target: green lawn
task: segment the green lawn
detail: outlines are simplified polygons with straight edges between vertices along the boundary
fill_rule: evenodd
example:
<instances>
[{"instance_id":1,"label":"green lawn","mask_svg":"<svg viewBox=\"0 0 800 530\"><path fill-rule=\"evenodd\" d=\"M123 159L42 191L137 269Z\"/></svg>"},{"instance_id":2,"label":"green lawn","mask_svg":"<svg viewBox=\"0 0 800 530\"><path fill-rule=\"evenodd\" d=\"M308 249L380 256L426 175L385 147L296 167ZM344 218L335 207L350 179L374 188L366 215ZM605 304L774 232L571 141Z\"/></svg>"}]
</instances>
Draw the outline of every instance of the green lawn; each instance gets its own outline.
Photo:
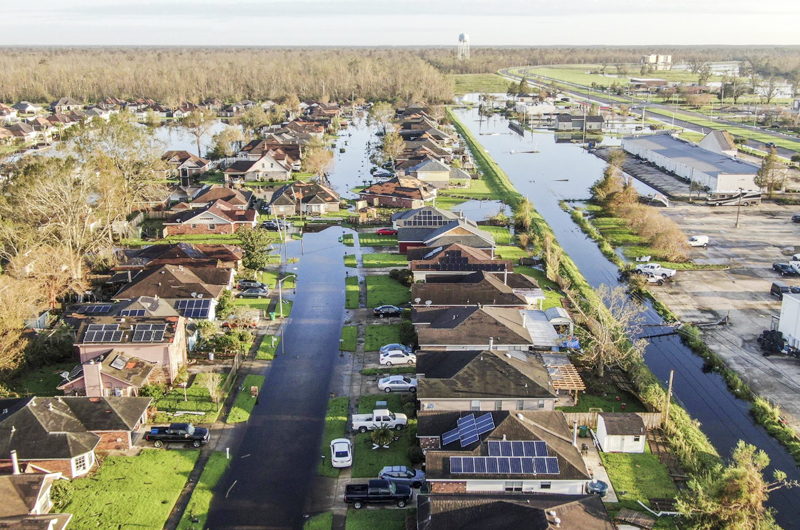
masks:
<instances>
[{"instance_id":1,"label":"green lawn","mask_svg":"<svg viewBox=\"0 0 800 530\"><path fill-rule=\"evenodd\" d=\"M325 458L320 458L320 462L318 466L318 473L322 476L336 478L339 476L339 470L331 466L330 442L334 439L344 437L348 419L349 397L344 396L329 400L328 407L325 419L325 426L321 446L321 454Z\"/></svg>"},{"instance_id":2,"label":"green lawn","mask_svg":"<svg viewBox=\"0 0 800 530\"><path fill-rule=\"evenodd\" d=\"M469 188L454 188L438 192L437 205L438 206L439 197L452 195L459 196L468 197L472 199L498 199L497 195L492 191L485 179L475 179L469 181Z\"/></svg>"},{"instance_id":3,"label":"green lawn","mask_svg":"<svg viewBox=\"0 0 800 530\"><path fill-rule=\"evenodd\" d=\"M386 465L412 465L407 455L408 448L417 443L416 437L410 437L411 431L407 428L401 431L392 431L398 439L391 443L389 449L383 449L373 450L369 432L356 434L354 445L354 464L351 476L355 478L377 477L379 471ZM398 394L361 396L358 406L358 413L363 414L373 412L376 401L387 401L388 409L393 412L403 412L401 396ZM409 419L409 427L416 425L416 419Z\"/></svg>"},{"instance_id":4,"label":"green lawn","mask_svg":"<svg viewBox=\"0 0 800 530\"><path fill-rule=\"evenodd\" d=\"M364 267L369 268L397 267L402 268L406 268L408 264L406 255L402 254L384 253L370 253L366 254L362 254L362 260Z\"/></svg>"},{"instance_id":5,"label":"green lawn","mask_svg":"<svg viewBox=\"0 0 800 530\"><path fill-rule=\"evenodd\" d=\"M352 247L354 246L354 235L352 234L345 234L342 238L342 243L347 246Z\"/></svg>"},{"instance_id":6,"label":"green lawn","mask_svg":"<svg viewBox=\"0 0 800 530\"><path fill-rule=\"evenodd\" d=\"M229 462L224 452L215 451L211 455L196 486L178 527L178 530L193 530L197 528L205 528L208 512L213 496L213 490L228 468ZM192 518L196 518L199 522L193 523Z\"/></svg>"},{"instance_id":7,"label":"green lawn","mask_svg":"<svg viewBox=\"0 0 800 530\"><path fill-rule=\"evenodd\" d=\"M249 374L245 377L242 388L239 392L228 416L227 423L243 423L248 421L256 402L256 398L252 397L251 391L251 387L256 386L260 390L265 380L265 376Z\"/></svg>"},{"instance_id":8,"label":"green lawn","mask_svg":"<svg viewBox=\"0 0 800 530\"><path fill-rule=\"evenodd\" d=\"M268 308L271 301L270 298L257 299L253 298L234 298L234 306L248 306L254 309L262 310L266 312Z\"/></svg>"},{"instance_id":9,"label":"green lawn","mask_svg":"<svg viewBox=\"0 0 800 530\"><path fill-rule=\"evenodd\" d=\"M529 257L529 253L525 250L521 248L516 246L498 245L495 250L495 254L497 258L504 259L509 259L513 261L517 261L521 258Z\"/></svg>"},{"instance_id":10,"label":"green lawn","mask_svg":"<svg viewBox=\"0 0 800 530\"><path fill-rule=\"evenodd\" d=\"M291 310L293 306L293 301L284 300L282 306L282 310L284 318L290 317ZM280 308L276 307L276 317L280 317Z\"/></svg>"},{"instance_id":11,"label":"green lawn","mask_svg":"<svg viewBox=\"0 0 800 530\"><path fill-rule=\"evenodd\" d=\"M333 523L333 512L327 512L311 517L304 525L303 530L331 530Z\"/></svg>"},{"instance_id":12,"label":"green lawn","mask_svg":"<svg viewBox=\"0 0 800 530\"><path fill-rule=\"evenodd\" d=\"M277 289L277 280L286 276L287 275L276 270L277 271L264 271L259 273L259 281L267 285L272 289ZM285 291L293 289L296 287L296 282L297 276L293 273L290 274L286 280L283 281L282 288Z\"/></svg>"},{"instance_id":13,"label":"green lawn","mask_svg":"<svg viewBox=\"0 0 800 530\"><path fill-rule=\"evenodd\" d=\"M641 402L633 395L627 392L617 389L610 391L606 391L606 396L579 393L579 400L577 406L558 408L564 412L588 412L591 408L601 409L605 412L623 412L620 404L625 403L626 407L624 412L647 412L647 410ZM617 396L621 397L619 401L615 400Z\"/></svg>"},{"instance_id":14,"label":"green lawn","mask_svg":"<svg viewBox=\"0 0 800 530\"><path fill-rule=\"evenodd\" d=\"M379 324L373 325L367 325L365 337L365 351L369 352L373 351L377 351L384 345L391 343L400 343L400 324L383 325Z\"/></svg>"},{"instance_id":15,"label":"green lawn","mask_svg":"<svg viewBox=\"0 0 800 530\"><path fill-rule=\"evenodd\" d=\"M445 196L437 196L436 201L436 207L442 209L447 210L451 210L467 201L467 199L463 199Z\"/></svg>"},{"instance_id":16,"label":"green lawn","mask_svg":"<svg viewBox=\"0 0 800 530\"><path fill-rule=\"evenodd\" d=\"M373 233L359 233L358 236L360 246L365 247L372 247L395 246L399 244L396 236L384 236Z\"/></svg>"},{"instance_id":17,"label":"green lawn","mask_svg":"<svg viewBox=\"0 0 800 530\"><path fill-rule=\"evenodd\" d=\"M79 479L72 482L74 490L72 498L63 511L74 515L69 528L79 530L95 530L99 528L128 528L160 530L162 529L199 456L199 451L145 449L137 456L128 457L112 456L105 458L98 472L90 478Z\"/></svg>"},{"instance_id":18,"label":"green lawn","mask_svg":"<svg viewBox=\"0 0 800 530\"><path fill-rule=\"evenodd\" d=\"M348 509L347 514L345 530L405 530L406 527L405 522L407 510L389 509L383 509L373 510L360 510Z\"/></svg>"},{"instance_id":19,"label":"green lawn","mask_svg":"<svg viewBox=\"0 0 800 530\"><path fill-rule=\"evenodd\" d=\"M674 498L678 491L670 477L666 467L659 460L657 455L649 454L601 453L601 457L617 495L622 500L640 500L646 503L648 498Z\"/></svg>"},{"instance_id":20,"label":"green lawn","mask_svg":"<svg viewBox=\"0 0 800 530\"><path fill-rule=\"evenodd\" d=\"M454 83L454 94L459 95L470 93L506 93L511 82L497 74L489 73L491 74L457 74L449 75L448 78L452 79Z\"/></svg>"},{"instance_id":21,"label":"green lawn","mask_svg":"<svg viewBox=\"0 0 800 530\"><path fill-rule=\"evenodd\" d=\"M184 390L180 387L174 388L164 397L153 400L158 412L153 420L154 424L169 423L176 421L188 421L194 424L214 423L219 413L219 404L211 402L207 388L203 385L208 373L204 372L196 375L194 381L186 390L186 401L184 401ZM203 416L195 415L184 415L176 416L169 413L178 411L203 412ZM222 374L220 386L224 385L226 374Z\"/></svg>"},{"instance_id":22,"label":"green lawn","mask_svg":"<svg viewBox=\"0 0 800 530\"><path fill-rule=\"evenodd\" d=\"M360 294L359 281L357 276L348 276L346 279L346 296L345 309L355 309L359 308L360 302Z\"/></svg>"},{"instance_id":23,"label":"green lawn","mask_svg":"<svg viewBox=\"0 0 800 530\"><path fill-rule=\"evenodd\" d=\"M356 268L357 266L357 260L355 255L353 254L345 254L344 257L344 262L346 267Z\"/></svg>"},{"instance_id":24,"label":"green lawn","mask_svg":"<svg viewBox=\"0 0 800 530\"><path fill-rule=\"evenodd\" d=\"M481 226L480 229L490 233L494 237L496 245L515 245L515 236L512 235L509 229L505 227L495 226Z\"/></svg>"},{"instance_id":25,"label":"green lawn","mask_svg":"<svg viewBox=\"0 0 800 530\"><path fill-rule=\"evenodd\" d=\"M256 353L256 360L270 360L274 359L275 353L278 345L280 341L278 336L264 335Z\"/></svg>"},{"instance_id":26,"label":"green lawn","mask_svg":"<svg viewBox=\"0 0 800 530\"><path fill-rule=\"evenodd\" d=\"M343 341L340 350L353 352L356 351L357 344L358 330L358 325L352 325L350 326L343 326L341 333L341 337Z\"/></svg>"},{"instance_id":27,"label":"green lawn","mask_svg":"<svg viewBox=\"0 0 800 530\"><path fill-rule=\"evenodd\" d=\"M53 395L61 393L55 389L63 380L60 374L63 372L69 372L78 364L76 360L72 362L55 364L42 367L34 370L26 371L13 385L14 390L22 394L27 394L41 396Z\"/></svg>"},{"instance_id":28,"label":"green lawn","mask_svg":"<svg viewBox=\"0 0 800 530\"><path fill-rule=\"evenodd\" d=\"M535 279L543 290L546 298L543 304L543 309L547 309L551 307L562 307L561 301L564 297L561 293L560 289L556 283L549 280L544 272L529 266L515 266L513 272L526 275Z\"/></svg>"},{"instance_id":29,"label":"green lawn","mask_svg":"<svg viewBox=\"0 0 800 530\"><path fill-rule=\"evenodd\" d=\"M368 275L366 278L367 300L367 307L372 308L384 305L399 305L410 301L410 289L386 275Z\"/></svg>"}]
</instances>

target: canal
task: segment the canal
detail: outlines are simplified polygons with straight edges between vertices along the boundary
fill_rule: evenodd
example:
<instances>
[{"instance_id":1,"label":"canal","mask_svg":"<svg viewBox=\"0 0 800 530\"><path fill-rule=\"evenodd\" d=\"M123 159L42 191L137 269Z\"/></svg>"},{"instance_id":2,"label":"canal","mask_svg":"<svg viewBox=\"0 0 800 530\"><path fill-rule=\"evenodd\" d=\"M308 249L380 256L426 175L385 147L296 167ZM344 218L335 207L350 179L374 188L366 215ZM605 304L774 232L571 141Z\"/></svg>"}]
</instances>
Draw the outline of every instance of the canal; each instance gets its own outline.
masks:
<instances>
[{"instance_id":1,"label":"canal","mask_svg":"<svg viewBox=\"0 0 800 530\"><path fill-rule=\"evenodd\" d=\"M619 269L601 253L596 243L587 237L560 206L559 201L567 199L588 199L590 185L601 176L606 163L575 144L557 142L552 131L527 131L522 136L509 129L507 119L497 116L488 119L479 117L477 109L458 109L455 113L507 174L518 191L532 201L536 209L551 226L560 244L592 286L618 285ZM739 439L763 449L769 455L772 467L766 472L770 480L773 468L786 471L789 480L800 480L800 470L791 455L760 426L755 423L749 412L749 403L739 399L729 392L720 374L703 372L703 360L689 349L674 335L651 340L646 350L645 361L658 378L666 383L671 369L675 371L673 388L676 399L702 426L703 431L722 456L728 457ZM768 504L777 510L776 520L784 529L796 528L800 515L800 491L783 489L772 493ZM657 333L663 320L648 303L645 315L648 335ZM636 182L640 193L653 193L649 186Z\"/></svg>"}]
</instances>

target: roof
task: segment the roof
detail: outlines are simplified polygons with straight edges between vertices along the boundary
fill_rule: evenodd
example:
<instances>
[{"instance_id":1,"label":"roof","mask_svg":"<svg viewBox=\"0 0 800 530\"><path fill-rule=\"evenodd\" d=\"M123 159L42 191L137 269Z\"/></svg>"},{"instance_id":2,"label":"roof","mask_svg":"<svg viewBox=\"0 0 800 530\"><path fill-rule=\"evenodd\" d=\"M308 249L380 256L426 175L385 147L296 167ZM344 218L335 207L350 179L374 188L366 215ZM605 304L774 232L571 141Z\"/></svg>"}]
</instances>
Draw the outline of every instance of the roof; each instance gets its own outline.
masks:
<instances>
[{"instance_id":1,"label":"roof","mask_svg":"<svg viewBox=\"0 0 800 530\"><path fill-rule=\"evenodd\" d=\"M427 205L419 208L406 210L392 214L391 220L399 225L409 223L408 226L440 226L452 220L458 219L460 215L454 212Z\"/></svg>"},{"instance_id":2,"label":"roof","mask_svg":"<svg viewBox=\"0 0 800 530\"><path fill-rule=\"evenodd\" d=\"M494 238L490 233L483 230L473 221L466 219L457 219L447 224L433 229L424 236L423 242L426 246L433 247L455 243L459 243L476 248L494 248L495 244ZM401 238L398 233L398 240L407 241L409 239Z\"/></svg>"},{"instance_id":3,"label":"roof","mask_svg":"<svg viewBox=\"0 0 800 530\"><path fill-rule=\"evenodd\" d=\"M0 499L4 499L0 506L0 518L28 514L36 508L41 495L61 474L55 473L26 473L15 475L0 475Z\"/></svg>"},{"instance_id":4,"label":"roof","mask_svg":"<svg viewBox=\"0 0 800 530\"><path fill-rule=\"evenodd\" d=\"M21 515L10 517L4 517L0 518L0 530L64 530L67 526L72 517L72 514L62 514L64 513L55 514L54 513L43 515Z\"/></svg>"},{"instance_id":5,"label":"roof","mask_svg":"<svg viewBox=\"0 0 800 530\"><path fill-rule=\"evenodd\" d=\"M60 397L54 398L30 397L0 400L0 455L8 455L11 450L16 450L20 460L68 459L92 451L101 439L91 431L131 431L148 408L152 398L110 397L97 398L83 397Z\"/></svg>"},{"instance_id":6,"label":"roof","mask_svg":"<svg viewBox=\"0 0 800 530\"><path fill-rule=\"evenodd\" d=\"M710 144L716 146L719 151L737 151L738 148L734 141L733 137L726 131L722 130L713 130L700 141L699 145L704 148Z\"/></svg>"},{"instance_id":7,"label":"roof","mask_svg":"<svg viewBox=\"0 0 800 530\"><path fill-rule=\"evenodd\" d=\"M513 271L513 264L512 260L492 259L489 254L478 249L457 243L432 248L428 247L408 249L407 254L410 265L410 270L415 271L457 272L485 270L491 272Z\"/></svg>"},{"instance_id":8,"label":"roof","mask_svg":"<svg viewBox=\"0 0 800 530\"><path fill-rule=\"evenodd\" d=\"M254 224L258 213L252 209L242 210L222 199L218 199L201 208L196 208L177 212L164 221L166 225L175 224L186 224L203 216L213 216L219 218L221 221L234 224Z\"/></svg>"},{"instance_id":9,"label":"roof","mask_svg":"<svg viewBox=\"0 0 800 530\"><path fill-rule=\"evenodd\" d=\"M221 199L234 206L246 206L252 197L252 192L235 189L216 185L212 185L200 191L198 195L194 198L194 203L209 203Z\"/></svg>"},{"instance_id":10,"label":"roof","mask_svg":"<svg viewBox=\"0 0 800 530\"><path fill-rule=\"evenodd\" d=\"M514 308L482 307L471 306L440 309L426 309L418 308L412 309L412 319L418 335L418 341L421 346L448 345L469 345L488 344L491 336L495 345L532 345L533 341L529 332L524 326L521 311Z\"/></svg>"},{"instance_id":11,"label":"roof","mask_svg":"<svg viewBox=\"0 0 800 530\"><path fill-rule=\"evenodd\" d=\"M426 376L418 380L418 398L422 400L439 399L498 399L511 398L518 399L555 398L556 394L549 383L548 372L537 355L518 352L492 351L473 351L417 352L417 373Z\"/></svg>"},{"instance_id":12,"label":"roof","mask_svg":"<svg viewBox=\"0 0 800 530\"><path fill-rule=\"evenodd\" d=\"M598 415L603 418L605 425L607 434L612 435L642 435L646 433L644 422L639 415L631 413L607 413L603 412Z\"/></svg>"},{"instance_id":13,"label":"roof","mask_svg":"<svg viewBox=\"0 0 800 530\"><path fill-rule=\"evenodd\" d=\"M417 179L412 177L395 177L384 182L377 183L361 191L359 195L377 195L400 198L421 200L425 201L434 198L435 194L428 185Z\"/></svg>"},{"instance_id":14,"label":"roof","mask_svg":"<svg viewBox=\"0 0 800 530\"><path fill-rule=\"evenodd\" d=\"M550 322L555 321L559 323L565 323L572 322L572 319L567 311L562 307L557 306L549 308L544 311L545 315Z\"/></svg>"},{"instance_id":15,"label":"roof","mask_svg":"<svg viewBox=\"0 0 800 530\"><path fill-rule=\"evenodd\" d=\"M724 174L739 174L756 175L758 168L739 159L733 159L725 155L707 150L680 140L665 134L661 134L635 138L623 138L623 147L633 144L690 167L714 177Z\"/></svg>"},{"instance_id":16,"label":"roof","mask_svg":"<svg viewBox=\"0 0 800 530\"><path fill-rule=\"evenodd\" d=\"M422 305L430 301L432 306L483 305L516 306L523 307L527 306L527 301L522 295L515 293L513 288L503 283L503 277L483 271L477 271L466 275L450 276L441 276L429 275L426 279L426 283L414 283L411 287L411 297L412 301L419 298Z\"/></svg>"},{"instance_id":17,"label":"roof","mask_svg":"<svg viewBox=\"0 0 800 530\"><path fill-rule=\"evenodd\" d=\"M175 265L208 264L215 264L219 262L233 262L241 260L243 256L243 251L240 247L233 245L197 245L183 242L172 244L158 244L136 249L126 249L121 252L120 261L120 266L133 266L142 267L155 264L166 263Z\"/></svg>"},{"instance_id":18,"label":"roof","mask_svg":"<svg viewBox=\"0 0 800 530\"><path fill-rule=\"evenodd\" d=\"M274 192L269 206L274 204L279 205L283 204L290 205L296 204L298 199L303 203L338 203L340 198L338 194L330 188L315 182L293 182L283 186Z\"/></svg>"},{"instance_id":19,"label":"roof","mask_svg":"<svg viewBox=\"0 0 800 530\"><path fill-rule=\"evenodd\" d=\"M559 474L547 474L546 477L555 480L590 480L591 476L578 449L572 445L572 434L563 413L559 411L496 411L491 413L496 428L481 435L477 441L462 448L458 439L439 449L428 449L426 456L426 472L428 480L443 480L447 479L466 480L523 480L537 475L492 473L467 475L450 473L450 456L488 456L488 441L543 441L547 443L548 456L558 458ZM418 437L432 437L439 436L457 427L458 418L476 413L468 411L451 411L441 412L421 411L418 415Z\"/></svg>"},{"instance_id":20,"label":"roof","mask_svg":"<svg viewBox=\"0 0 800 530\"><path fill-rule=\"evenodd\" d=\"M410 167L410 172L447 172L449 177L450 168L449 166L435 159L429 158L411 168Z\"/></svg>"},{"instance_id":21,"label":"roof","mask_svg":"<svg viewBox=\"0 0 800 530\"><path fill-rule=\"evenodd\" d=\"M88 361L83 364L89 364L100 363L100 368L102 373L120 381L129 386L137 388L141 387L155 368L157 363L146 361L137 357L126 355L123 350L118 349L114 349L109 352ZM83 365L77 366L70 374L68 383L63 383L57 388L61 389L71 383L83 378Z\"/></svg>"},{"instance_id":22,"label":"roof","mask_svg":"<svg viewBox=\"0 0 800 530\"><path fill-rule=\"evenodd\" d=\"M160 158L168 163L174 163L180 165L190 162L191 163L198 167L202 167L208 165L209 161L204 159L185 150L171 150L165 152Z\"/></svg>"},{"instance_id":23,"label":"roof","mask_svg":"<svg viewBox=\"0 0 800 530\"><path fill-rule=\"evenodd\" d=\"M524 528L528 530L546 530L555 526L550 526L551 519L555 517L548 516L548 512L555 512L562 528L571 529L614 530L614 526L607 512L603 502L598 495L524 494L473 494L419 495L417 506L417 530L457 529L462 530L503 530L511 528Z\"/></svg>"},{"instance_id":24,"label":"roof","mask_svg":"<svg viewBox=\"0 0 800 530\"><path fill-rule=\"evenodd\" d=\"M125 285L112 299L130 299L142 296L157 296L161 298L192 298L201 296L205 298L218 298L231 281L232 269L203 266L189 266L165 264L144 270L130 283Z\"/></svg>"},{"instance_id":25,"label":"roof","mask_svg":"<svg viewBox=\"0 0 800 530\"><path fill-rule=\"evenodd\" d=\"M50 107L65 106L82 106L82 104L76 100L70 97L65 96L52 103Z\"/></svg>"}]
</instances>

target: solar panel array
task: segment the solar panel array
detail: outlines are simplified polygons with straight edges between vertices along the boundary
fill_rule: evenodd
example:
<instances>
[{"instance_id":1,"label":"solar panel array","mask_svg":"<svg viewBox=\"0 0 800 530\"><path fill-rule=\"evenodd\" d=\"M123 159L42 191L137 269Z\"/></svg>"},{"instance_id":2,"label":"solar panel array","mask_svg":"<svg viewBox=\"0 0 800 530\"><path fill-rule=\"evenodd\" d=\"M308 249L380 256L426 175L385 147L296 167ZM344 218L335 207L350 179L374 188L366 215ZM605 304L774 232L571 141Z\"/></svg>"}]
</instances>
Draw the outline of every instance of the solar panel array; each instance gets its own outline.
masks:
<instances>
[{"instance_id":1,"label":"solar panel array","mask_svg":"<svg viewBox=\"0 0 800 530\"><path fill-rule=\"evenodd\" d=\"M108 313L111 309L112 305L90 305L88 306L83 306L78 309L79 313L89 314L96 313Z\"/></svg>"},{"instance_id":2,"label":"solar panel array","mask_svg":"<svg viewBox=\"0 0 800 530\"><path fill-rule=\"evenodd\" d=\"M176 302L176 309L183 310L183 315L188 318L206 319L209 316L211 300L207 299L188 299L186 300L180 300Z\"/></svg>"},{"instance_id":3,"label":"solar panel array","mask_svg":"<svg viewBox=\"0 0 800 530\"><path fill-rule=\"evenodd\" d=\"M85 343L116 342L120 342L122 338L123 332L119 330L119 324L90 324L87 328L83 341Z\"/></svg>"},{"instance_id":4,"label":"solar panel array","mask_svg":"<svg viewBox=\"0 0 800 530\"><path fill-rule=\"evenodd\" d=\"M447 432L442 435L442 445L447 445L459 439L462 448L479 440L479 436L496 428L491 413L488 413L476 419L474 413L459 419L457 428Z\"/></svg>"},{"instance_id":5,"label":"solar panel array","mask_svg":"<svg viewBox=\"0 0 800 530\"><path fill-rule=\"evenodd\" d=\"M489 456L518 457L548 457L548 450L546 442L542 441L488 441L488 450Z\"/></svg>"},{"instance_id":6,"label":"solar panel array","mask_svg":"<svg viewBox=\"0 0 800 530\"><path fill-rule=\"evenodd\" d=\"M495 456L481 457L450 457L450 472L454 474L559 474L558 460L554 457L499 457Z\"/></svg>"},{"instance_id":7,"label":"solar panel array","mask_svg":"<svg viewBox=\"0 0 800 530\"><path fill-rule=\"evenodd\" d=\"M120 311L120 316L140 317L145 315L145 310L143 309L126 309Z\"/></svg>"},{"instance_id":8,"label":"solar panel array","mask_svg":"<svg viewBox=\"0 0 800 530\"><path fill-rule=\"evenodd\" d=\"M162 342L166 328L166 324L137 324L135 328L132 340L134 342Z\"/></svg>"}]
</instances>

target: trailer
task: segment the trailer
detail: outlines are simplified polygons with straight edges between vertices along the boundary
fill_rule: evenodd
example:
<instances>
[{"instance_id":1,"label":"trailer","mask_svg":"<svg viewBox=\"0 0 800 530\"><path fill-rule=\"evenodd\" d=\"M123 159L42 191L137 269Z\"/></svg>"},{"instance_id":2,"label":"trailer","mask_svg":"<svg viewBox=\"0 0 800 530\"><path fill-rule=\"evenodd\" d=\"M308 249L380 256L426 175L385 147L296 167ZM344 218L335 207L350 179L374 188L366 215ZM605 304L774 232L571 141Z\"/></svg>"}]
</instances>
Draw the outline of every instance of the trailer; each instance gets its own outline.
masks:
<instances>
[{"instance_id":1,"label":"trailer","mask_svg":"<svg viewBox=\"0 0 800 530\"><path fill-rule=\"evenodd\" d=\"M742 193L720 193L710 194L706 201L706 205L711 206L736 206L740 205L745 206L760 204L761 202L761 192L744 192Z\"/></svg>"}]
</instances>

